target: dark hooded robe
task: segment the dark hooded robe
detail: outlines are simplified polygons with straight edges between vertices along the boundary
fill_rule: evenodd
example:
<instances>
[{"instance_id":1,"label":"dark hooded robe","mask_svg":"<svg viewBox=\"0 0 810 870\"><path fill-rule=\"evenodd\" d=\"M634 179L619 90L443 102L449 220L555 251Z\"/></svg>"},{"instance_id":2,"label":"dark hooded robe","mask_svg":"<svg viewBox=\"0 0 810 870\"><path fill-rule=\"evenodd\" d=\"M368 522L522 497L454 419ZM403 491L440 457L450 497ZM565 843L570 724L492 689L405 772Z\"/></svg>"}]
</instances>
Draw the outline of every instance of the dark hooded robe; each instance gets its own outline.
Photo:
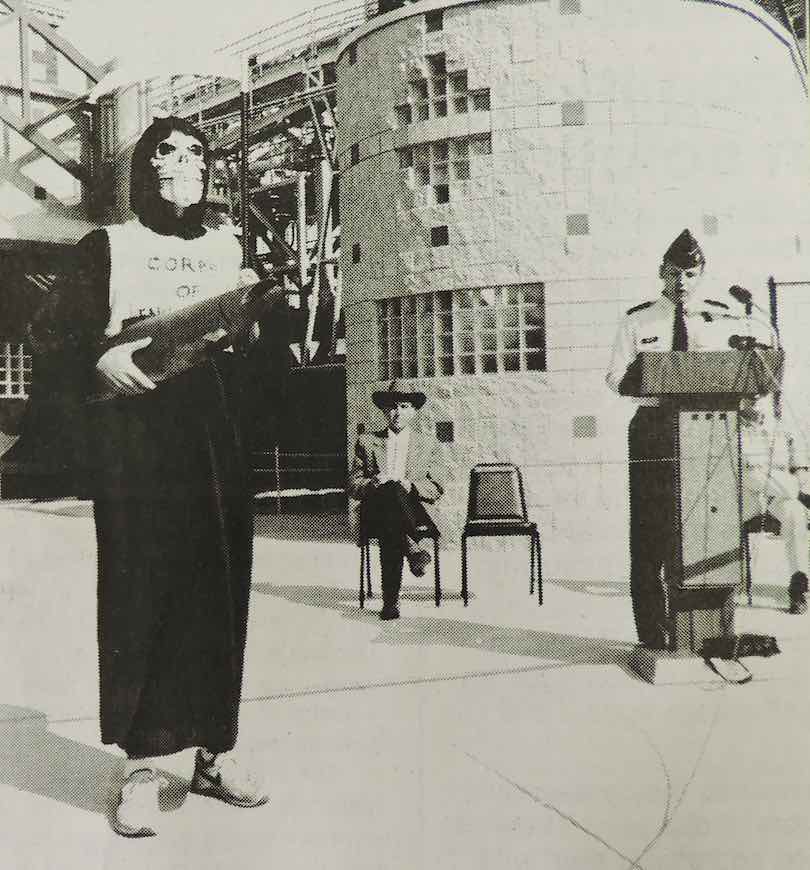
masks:
<instances>
[{"instance_id":1,"label":"dark hooded robe","mask_svg":"<svg viewBox=\"0 0 810 870\"><path fill-rule=\"evenodd\" d=\"M115 316L114 286L127 280L128 268L140 269L153 290L144 310L153 310L155 289L165 280L170 294L199 280L204 292L229 290L239 279L239 247L232 235L233 274L221 266L231 260L203 257L209 239L222 252L224 230L208 231L202 224L204 205L190 207L179 221L158 195L156 173L149 161L157 145L177 129L203 142L207 178L208 153L204 137L188 122L173 118L156 120L138 141L132 159L131 204L139 220L129 229L96 230L79 242L73 275L54 291L30 330L47 381L50 370L67 408L81 408L73 434L74 452L93 502L98 556L98 628L101 734L103 743L120 745L132 758L166 754L201 745L216 753L230 750L236 741L252 561L253 524L247 462L241 436L242 357L219 350L204 363L143 394L99 402L83 402L96 382L95 366ZM136 274L128 292L140 293Z\"/></svg>"}]
</instances>

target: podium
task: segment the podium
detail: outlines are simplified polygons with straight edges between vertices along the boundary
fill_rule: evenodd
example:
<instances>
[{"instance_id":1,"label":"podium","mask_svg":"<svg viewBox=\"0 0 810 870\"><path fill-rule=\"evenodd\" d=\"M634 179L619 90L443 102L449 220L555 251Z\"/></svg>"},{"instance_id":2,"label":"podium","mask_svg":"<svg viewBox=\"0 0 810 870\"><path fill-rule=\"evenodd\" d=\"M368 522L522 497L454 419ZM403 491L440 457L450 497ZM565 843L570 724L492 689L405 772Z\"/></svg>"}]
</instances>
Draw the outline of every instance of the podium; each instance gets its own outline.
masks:
<instances>
[{"instance_id":1,"label":"podium","mask_svg":"<svg viewBox=\"0 0 810 870\"><path fill-rule=\"evenodd\" d=\"M668 506L675 523L675 551L667 561L664 576L667 591L670 652L684 657L700 653L704 640L734 633L734 589L743 582L742 542L741 538L742 498L739 411L741 399L761 396L779 387L783 358L781 349L745 349L714 352L676 351L664 353L640 353L638 358L639 396L660 398L663 409L672 414L675 436L674 505Z\"/></svg>"}]
</instances>

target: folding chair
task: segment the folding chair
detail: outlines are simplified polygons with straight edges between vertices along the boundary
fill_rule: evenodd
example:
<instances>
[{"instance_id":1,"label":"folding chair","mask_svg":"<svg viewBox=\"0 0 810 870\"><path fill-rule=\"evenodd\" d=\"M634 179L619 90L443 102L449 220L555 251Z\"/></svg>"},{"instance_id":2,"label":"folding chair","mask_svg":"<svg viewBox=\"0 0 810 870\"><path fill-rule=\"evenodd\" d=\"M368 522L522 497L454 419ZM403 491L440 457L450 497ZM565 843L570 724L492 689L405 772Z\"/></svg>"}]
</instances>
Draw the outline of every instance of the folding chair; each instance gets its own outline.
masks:
<instances>
[{"instance_id":1,"label":"folding chair","mask_svg":"<svg viewBox=\"0 0 810 870\"><path fill-rule=\"evenodd\" d=\"M537 524L528 519L521 471L516 465L509 463L486 463L477 465L470 471L470 479L467 518L462 537L462 598L466 607L468 602L467 561L467 538L479 536L528 536L531 542L530 557L530 595L534 594L536 552L538 605L542 605L542 570L540 537Z\"/></svg>"},{"instance_id":2,"label":"folding chair","mask_svg":"<svg viewBox=\"0 0 810 870\"><path fill-rule=\"evenodd\" d=\"M367 533L365 521L361 518L359 522L358 545L360 549L360 567L359 600L360 609L364 608L365 598L373 598L371 579L371 561L370 542L376 537ZM441 598L439 541L440 532L436 529L430 529L424 528L427 533L425 537L430 538L433 542L434 588L435 586L434 596L436 607L440 606Z\"/></svg>"}]
</instances>

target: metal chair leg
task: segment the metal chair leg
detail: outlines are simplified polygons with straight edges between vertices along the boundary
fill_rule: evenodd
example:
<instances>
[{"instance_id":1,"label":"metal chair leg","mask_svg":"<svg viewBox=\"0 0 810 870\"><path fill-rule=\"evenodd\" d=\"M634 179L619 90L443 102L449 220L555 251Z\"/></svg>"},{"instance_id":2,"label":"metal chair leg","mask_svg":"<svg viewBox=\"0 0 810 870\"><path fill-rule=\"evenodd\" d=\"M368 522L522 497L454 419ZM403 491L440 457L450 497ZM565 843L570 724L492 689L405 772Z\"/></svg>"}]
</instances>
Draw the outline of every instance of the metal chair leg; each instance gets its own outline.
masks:
<instances>
[{"instance_id":1,"label":"metal chair leg","mask_svg":"<svg viewBox=\"0 0 810 870\"><path fill-rule=\"evenodd\" d=\"M440 560L439 553L439 543L438 538L433 538L434 548L434 566L435 588L435 603L438 608L441 602Z\"/></svg>"},{"instance_id":2,"label":"metal chair leg","mask_svg":"<svg viewBox=\"0 0 810 870\"><path fill-rule=\"evenodd\" d=\"M366 550L366 545L361 541L360 548L360 553L361 557L360 562L360 572L359 595L359 605L362 610L364 608L365 600L364 576L365 574Z\"/></svg>"},{"instance_id":3,"label":"metal chair leg","mask_svg":"<svg viewBox=\"0 0 810 870\"><path fill-rule=\"evenodd\" d=\"M534 583L535 577L534 573L535 555L535 537L533 532L530 536L530 596L533 595L534 589Z\"/></svg>"},{"instance_id":4,"label":"metal chair leg","mask_svg":"<svg viewBox=\"0 0 810 870\"><path fill-rule=\"evenodd\" d=\"M541 544L539 531L535 533L536 540L535 545L537 556L537 575L538 597L538 606L542 606L543 602L542 571L542 567Z\"/></svg>"},{"instance_id":5,"label":"metal chair leg","mask_svg":"<svg viewBox=\"0 0 810 870\"><path fill-rule=\"evenodd\" d=\"M463 603L465 608L468 604L467 567L467 540L466 535L462 535L462 539L461 543L462 547L462 575L461 592Z\"/></svg>"},{"instance_id":6,"label":"metal chair leg","mask_svg":"<svg viewBox=\"0 0 810 870\"><path fill-rule=\"evenodd\" d=\"M367 584L366 589L366 594L368 598L374 598L371 583L371 562L370 543L367 543L366 566L366 580Z\"/></svg>"},{"instance_id":7,"label":"metal chair leg","mask_svg":"<svg viewBox=\"0 0 810 870\"><path fill-rule=\"evenodd\" d=\"M749 607L753 605L752 586L751 555L749 533L743 532L743 554L745 565L745 575L747 602Z\"/></svg>"}]
</instances>

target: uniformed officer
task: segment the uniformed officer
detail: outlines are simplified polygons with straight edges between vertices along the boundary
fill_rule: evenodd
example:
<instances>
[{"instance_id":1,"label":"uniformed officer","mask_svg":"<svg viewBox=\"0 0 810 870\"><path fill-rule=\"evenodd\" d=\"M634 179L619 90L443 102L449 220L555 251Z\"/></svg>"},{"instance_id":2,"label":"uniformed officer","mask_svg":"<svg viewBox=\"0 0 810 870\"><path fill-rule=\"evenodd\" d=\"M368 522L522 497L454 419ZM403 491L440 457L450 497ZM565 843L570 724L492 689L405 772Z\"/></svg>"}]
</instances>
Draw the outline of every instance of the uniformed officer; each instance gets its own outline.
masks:
<instances>
[{"instance_id":1,"label":"uniformed officer","mask_svg":"<svg viewBox=\"0 0 810 870\"><path fill-rule=\"evenodd\" d=\"M634 400L640 405L629 426L628 442L630 465L630 588L639 643L659 650L667 647L667 594L661 570L676 564L678 543L674 512L676 487L675 442L676 434L672 409L658 399L645 397ZM685 228L665 252L658 272L663 284L662 294L657 300L645 302L629 309L619 326L606 379L611 389L623 395L637 396L639 384L638 354L643 351L664 352L675 350L728 350L729 324L736 321L725 303L709 299L696 299L697 289L703 277L706 257L689 230Z\"/></svg>"}]
</instances>

